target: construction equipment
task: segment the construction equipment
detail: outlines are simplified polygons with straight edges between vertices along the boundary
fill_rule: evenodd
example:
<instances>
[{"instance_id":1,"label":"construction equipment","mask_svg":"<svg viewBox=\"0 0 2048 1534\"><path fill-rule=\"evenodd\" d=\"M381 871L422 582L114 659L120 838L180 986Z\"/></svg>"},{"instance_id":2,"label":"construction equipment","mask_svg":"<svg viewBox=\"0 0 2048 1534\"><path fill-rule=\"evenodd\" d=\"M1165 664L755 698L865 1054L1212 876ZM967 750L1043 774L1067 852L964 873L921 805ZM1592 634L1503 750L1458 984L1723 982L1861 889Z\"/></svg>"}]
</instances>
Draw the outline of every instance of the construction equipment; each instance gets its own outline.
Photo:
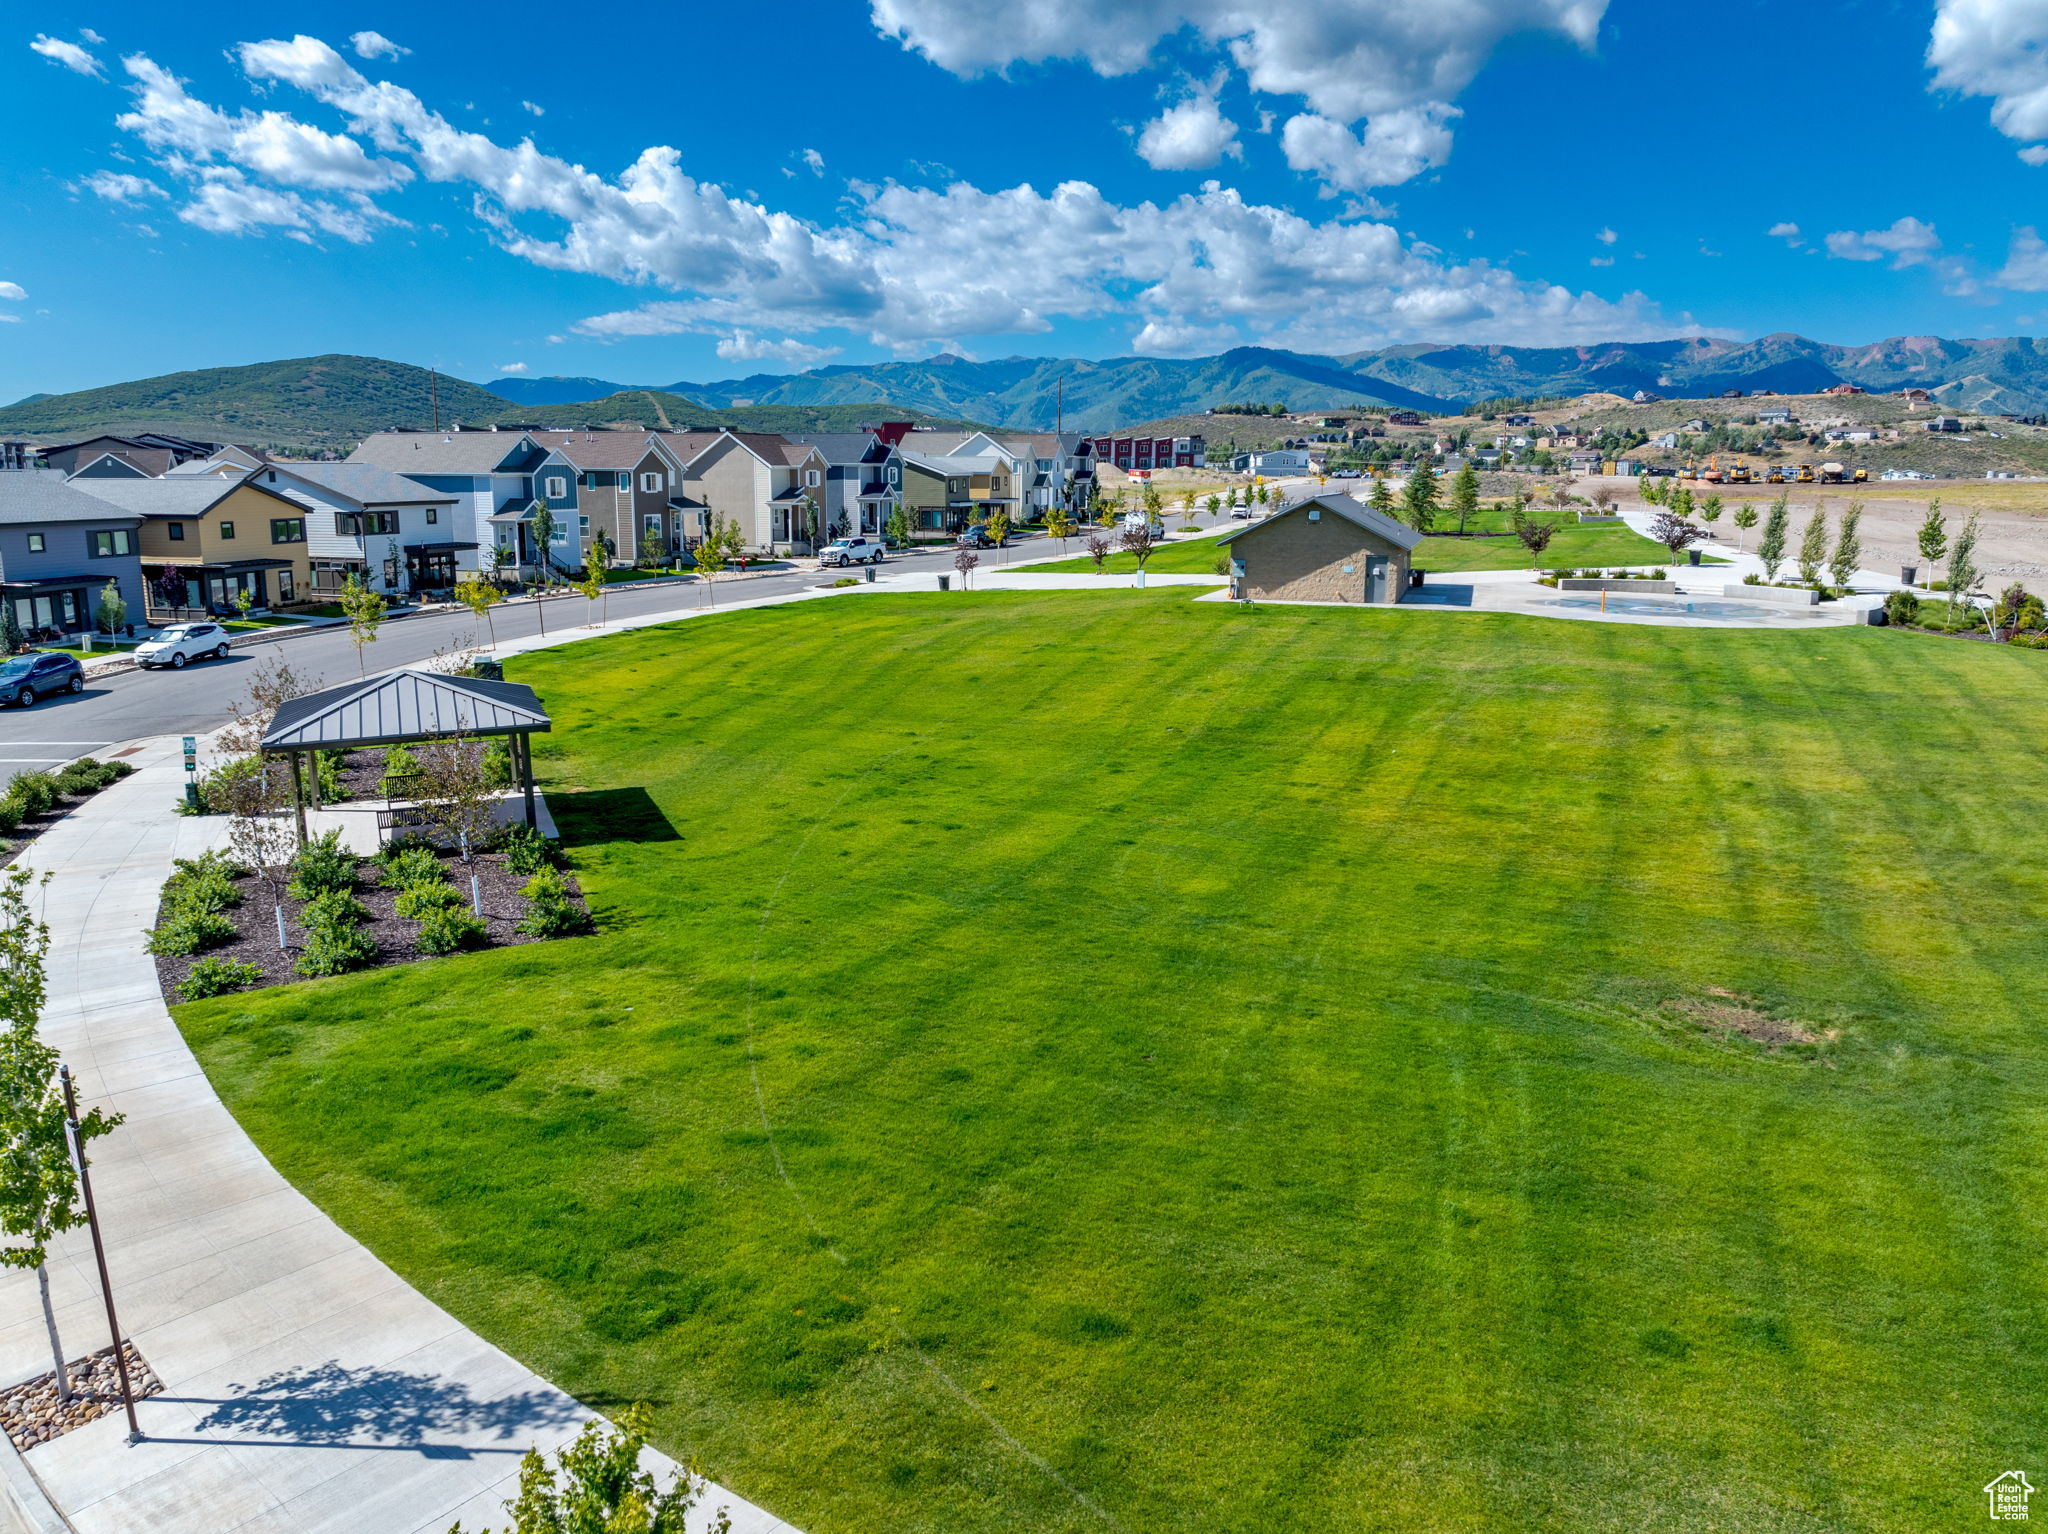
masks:
<instances>
[{"instance_id":1,"label":"construction equipment","mask_svg":"<svg viewBox=\"0 0 2048 1534\"><path fill-rule=\"evenodd\" d=\"M1744 460L1737 460L1733 466L1727 471L1726 482L1732 484L1747 484L1755 482L1753 472Z\"/></svg>"},{"instance_id":2,"label":"construction equipment","mask_svg":"<svg viewBox=\"0 0 2048 1534\"><path fill-rule=\"evenodd\" d=\"M1718 462L1718 455L1712 455L1701 476L1704 481L1711 483L1722 483L1724 478L1724 472Z\"/></svg>"},{"instance_id":3,"label":"construction equipment","mask_svg":"<svg viewBox=\"0 0 2048 1534\"><path fill-rule=\"evenodd\" d=\"M1679 475L1682 479L1695 480L1699 478L1699 471L1697 466L1694 462L1688 461L1680 468Z\"/></svg>"},{"instance_id":4,"label":"construction equipment","mask_svg":"<svg viewBox=\"0 0 2048 1534\"><path fill-rule=\"evenodd\" d=\"M1820 483L1833 484L1848 482L1849 473L1841 463L1830 462L1820 465Z\"/></svg>"},{"instance_id":5,"label":"construction equipment","mask_svg":"<svg viewBox=\"0 0 2048 1534\"><path fill-rule=\"evenodd\" d=\"M1814 467L1810 464L1803 463L1798 466L1796 479L1797 483L1806 484L1813 483L1815 479Z\"/></svg>"},{"instance_id":6,"label":"construction equipment","mask_svg":"<svg viewBox=\"0 0 2048 1534\"><path fill-rule=\"evenodd\" d=\"M1867 468L1859 467L1853 471L1853 483L1863 484L1868 482L1869 472Z\"/></svg>"},{"instance_id":7,"label":"construction equipment","mask_svg":"<svg viewBox=\"0 0 2048 1534\"><path fill-rule=\"evenodd\" d=\"M1765 483L1774 484L1781 484L1786 483L1786 477L1784 469L1779 466L1770 466L1765 475Z\"/></svg>"}]
</instances>

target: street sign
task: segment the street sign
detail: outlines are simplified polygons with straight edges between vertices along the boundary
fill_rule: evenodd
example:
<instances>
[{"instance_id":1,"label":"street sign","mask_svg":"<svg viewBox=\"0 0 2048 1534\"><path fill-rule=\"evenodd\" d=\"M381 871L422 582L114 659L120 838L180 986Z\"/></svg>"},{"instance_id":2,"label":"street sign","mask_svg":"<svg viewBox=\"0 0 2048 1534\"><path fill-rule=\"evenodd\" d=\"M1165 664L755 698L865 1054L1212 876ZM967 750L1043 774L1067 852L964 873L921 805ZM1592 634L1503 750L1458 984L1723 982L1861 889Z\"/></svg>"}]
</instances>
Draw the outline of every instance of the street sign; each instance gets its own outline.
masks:
<instances>
[{"instance_id":1,"label":"street sign","mask_svg":"<svg viewBox=\"0 0 2048 1534\"><path fill-rule=\"evenodd\" d=\"M196 738L192 736L184 736L182 740L182 745L185 769L189 772L196 771Z\"/></svg>"}]
</instances>

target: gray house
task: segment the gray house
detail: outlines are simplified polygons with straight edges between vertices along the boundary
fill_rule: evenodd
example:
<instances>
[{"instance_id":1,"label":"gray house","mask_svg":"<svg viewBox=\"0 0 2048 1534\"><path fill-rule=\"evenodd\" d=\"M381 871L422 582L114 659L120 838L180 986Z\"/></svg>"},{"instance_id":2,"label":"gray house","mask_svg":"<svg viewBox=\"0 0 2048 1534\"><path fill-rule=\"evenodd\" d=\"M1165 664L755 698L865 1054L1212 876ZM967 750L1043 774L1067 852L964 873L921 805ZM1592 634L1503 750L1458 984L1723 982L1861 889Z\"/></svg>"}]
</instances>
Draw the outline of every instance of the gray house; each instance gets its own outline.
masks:
<instances>
[{"instance_id":1,"label":"gray house","mask_svg":"<svg viewBox=\"0 0 2048 1534\"><path fill-rule=\"evenodd\" d=\"M0 470L0 596L23 631L77 632L92 624L102 590L110 580L116 584L134 622L141 622L145 604L139 553L139 516L72 487L61 470L23 468Z\"/></svg>"}]
</instances>

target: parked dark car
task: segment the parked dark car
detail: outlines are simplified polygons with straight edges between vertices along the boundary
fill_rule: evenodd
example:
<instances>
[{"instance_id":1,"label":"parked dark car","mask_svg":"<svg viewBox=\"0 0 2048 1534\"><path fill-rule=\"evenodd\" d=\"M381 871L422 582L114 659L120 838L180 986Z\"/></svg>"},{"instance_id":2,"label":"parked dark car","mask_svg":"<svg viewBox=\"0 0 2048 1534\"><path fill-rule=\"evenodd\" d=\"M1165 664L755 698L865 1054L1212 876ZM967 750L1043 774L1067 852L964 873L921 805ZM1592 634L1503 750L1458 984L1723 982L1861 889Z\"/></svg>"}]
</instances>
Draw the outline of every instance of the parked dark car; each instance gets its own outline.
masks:
<instances>
[{"instance_id":1,"label":"parked dark car","mask_svg":"<svg viewBox=\"0 0 2048 1534\"><path fill-rule=\"evenodd\" d=\"M1001 547L983 526L970 526L960 533L956 541L959 546L971 549L993 549Z\"/></svg>"},{"instance_id":2,"label":"parked dark car","mask_svg":"<svg viewBox=\"0 0 2048 1534\"><path fill-rule=\"evenodd\" d=\"M0 704L18 704L24 707L32 706L39 698L66 691L73 693L83 692L85 684L84 670L77 658L57 653L31 652L7 658L0 666Z\"/></svg>"}]
</instances>

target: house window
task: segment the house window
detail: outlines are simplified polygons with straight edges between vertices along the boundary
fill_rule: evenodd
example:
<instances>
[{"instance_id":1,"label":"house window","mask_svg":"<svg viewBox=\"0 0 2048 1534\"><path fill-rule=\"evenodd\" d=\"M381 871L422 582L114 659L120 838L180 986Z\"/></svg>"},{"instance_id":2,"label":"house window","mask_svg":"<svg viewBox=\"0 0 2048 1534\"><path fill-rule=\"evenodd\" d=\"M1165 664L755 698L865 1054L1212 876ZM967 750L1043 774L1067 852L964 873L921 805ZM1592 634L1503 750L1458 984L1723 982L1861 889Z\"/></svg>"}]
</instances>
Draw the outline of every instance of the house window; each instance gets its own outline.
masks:
<instances>
[{"instance_id":1,"label":"house window","mask_svg":"<svg viewBox=\"0 0 2048 1534\"><path fill-rule=\"evenodd\" d=\"M166 531L169 541L184 541L186 533L185 525L181 522L173 521L166 524Z\"/></svg>"},{"instance_id":2,"label":"house window","mask_svg":"<svg viewBox=\"0 0 2048 1534\"><path fill-rule=\"evenodd\" d=\"M295 593L292 572L288 569L283 569L276 572L279 603L290 604L295 598Z\"/></svg>"},{"instance_id":3,"label":"house window","mask_svg":"<svg viewBox=\"0 0 2048 1534\"><path fill-rule=\"evenodd\" d=\"M644 472L641 476L641 488L644 493L659 493L664 487L662 474L658 472Z\"/></svg>"},{"instance_id":4,"label":"house window","mask_svg":"<svg viewBox=\"0 0 2048 1534\"><path fill-rule=\"evenodd\" d=\"M621 491L631 491L631 476L630 471L621 471L617 473L616 488Z\"/></svg>"},{"instance_id":5,"label":"house window","mask_svg":"<svg viewBox=\"0 0 2048 1534\"><path fill-rule=\"evenodd\" d=\"M46 538L43 533L32 532L27 535L27 548L30 553L41 553L46 551Z\"/></svg>"},{"instance_id":6,"label":"house window","mask_svg":"<svg viewBox=\"0 0 2048 1534\"><path fill-rule=\"evenodd\" d=\"M964 493L968 488L968 481L963 478L950 478L947 483L949 494L957 494Z\"/></svg>"},{"instance_id":7,"label":"house window","mask_svg":"<svg viewBox=\"0 0 2048 1534\"><path fill-rule=\"evenodd\" d=\"M222 521L218 527L218 537L224 541L231 541L236 537L234 521Z\"/></svg>"},{"instance_id":8,"label":"house window","mask_svg":"<svg viewBox=\"0 0 2048 1534\"><path fill-rule=\"evenodd\" d=\"M132 537L127 529L108 530L93 533L93 552L96 557L105 557L131 554L133 550Z\"/></svg>"},{"instance_id":9,"label":"house window","mask_svg":"<svg viewBox=\"0 0 2048 1534\"><path fill-rule=\"evenodd\" d=\"M560 500L566 498L568 491L568 481L565 475L550 475L544 479L544 491L547 498L554 500Z\"/></svg>"},{"instance_id":10,"label":"house window","mask_svg":"<svg viewBox=\"0 0 2048 1534\"><path fill-rule=\"evenodd\" d=\"M301 543L306 541L305 523L303 518L274 518L270 522L272 542L278 544Z\"/></svg>"},{"instance_id":11,"label":"house window","mask_svg":"<svg viewBox=\"0 0 2048 1534\"><path fill-rule=\"evenodd\" d=\"M820 483L819 471L812 469L805 472L805 487L810 488L816 488Z\"/></svg>"},{"instance_id":12,"label":"house window","mask_svg":"<svg viewBox=\"0 0 2048 1534\"><path fill-rule=\"evenodd\" d=\"M428 524L438 524L438 508L429 506L426 510L425 519Z\"/></svg>"}]
</instances>

